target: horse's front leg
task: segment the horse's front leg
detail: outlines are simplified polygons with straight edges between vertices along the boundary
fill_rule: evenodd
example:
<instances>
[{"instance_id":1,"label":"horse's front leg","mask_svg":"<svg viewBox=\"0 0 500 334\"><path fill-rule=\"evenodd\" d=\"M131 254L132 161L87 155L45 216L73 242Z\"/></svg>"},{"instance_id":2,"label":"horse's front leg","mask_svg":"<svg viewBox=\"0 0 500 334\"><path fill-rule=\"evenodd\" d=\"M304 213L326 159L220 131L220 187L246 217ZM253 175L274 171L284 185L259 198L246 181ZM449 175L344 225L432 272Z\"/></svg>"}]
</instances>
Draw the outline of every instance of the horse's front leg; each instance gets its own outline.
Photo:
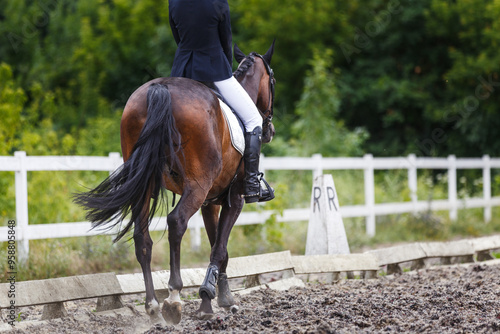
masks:
<instances>
[{"instance_id":1,"label":"horse's front leg","mask_svg":"<svg viewBox=\"0 0 500 334\"><path fill-rule=\"evenodd\" d=\"M218 306L235 313L237 312L238 308L229 288L228 278L226 272L229 257L227 251L226 252L225 258L221 265L217 285L217 298ZM205 228L212 248L215 245L220 211L220 205L213 205L212 204L202 207L202 212ZM202 305L200 308L201 311L210 312L211 310L210 299L208 299L208 305Z\"/></svg>"},{"instance_id":2,"label":"horse's front leg","mask_svg":"<svg viewBox=\"0 0 500 334\"><path fill-rule=\"evenodd\" d=\"M180 271L180 260L181 242L187 228L189 219L201 206L206 195L204 192L199 192L185 191L174 210L167 216L168 232L168 237L170 249L170 267L169 290L169 297L164 300L162 311L163 316L167 322L174 324L179 323L181 319L182 303L180 297L180 293L183 287Z\"/></svg>"},{"instance_id":3,"label":"horse's front leg","mask_svg":"<svg viewBox=\"0 0 500 334\"><path fill-rule=\"evenodd\" d=\"M134 241L136 257L141 266L143 273L145 283L146 295L145 309L150 316L152 323L164 323L163 317L160 312L160 305L155 294L151 272L151 263L153 242L150 236L148 228L149 200L145 206L141 213L139 222L135 224L134 231Z\"/></svg>"},{"instance_id":4,"label":"horse's front leg","mask_svg":"<svg viewBox=\"0 0 500 334\"><path fill-rule=\"evenodd\" d=\"M227 278L226 270L229 258L227 250L227 245L230 233L234 224L242 209L244 201L235 191L231 199L231 207L224 205L219 220L214 212L202 211L207 231L212 247L210 262L203 284L200 287L200 295L202 302L197 313L198 318L205 319L209 318L213 316L211 301L217 293L218 299L218 306L231 310L234 314L238 309L230 290ZM216 228L209 228L212 226L216 226Z\"/></svg>"}]
</instances>

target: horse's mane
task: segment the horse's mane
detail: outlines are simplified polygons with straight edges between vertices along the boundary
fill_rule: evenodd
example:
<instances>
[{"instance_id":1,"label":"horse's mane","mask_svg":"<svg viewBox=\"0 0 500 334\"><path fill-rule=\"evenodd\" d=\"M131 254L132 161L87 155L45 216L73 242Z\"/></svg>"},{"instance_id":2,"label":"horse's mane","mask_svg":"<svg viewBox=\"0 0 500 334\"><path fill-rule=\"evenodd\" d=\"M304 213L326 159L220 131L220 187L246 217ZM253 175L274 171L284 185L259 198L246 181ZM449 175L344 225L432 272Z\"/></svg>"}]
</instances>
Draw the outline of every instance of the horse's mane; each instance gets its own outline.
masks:
<instances>
[{"instance_id":1,"label":"horse's mane","mask_svg":"<svg viewBox=\"0 0 500 334\"><path fill-rule=\"evenodd\" d=\"M255 52L251 52L243 61L238 68L233 74L235 78L239 78L239 77L244 75L255 62L255 57L256 53Z\"/></svg>"}]
</instances>

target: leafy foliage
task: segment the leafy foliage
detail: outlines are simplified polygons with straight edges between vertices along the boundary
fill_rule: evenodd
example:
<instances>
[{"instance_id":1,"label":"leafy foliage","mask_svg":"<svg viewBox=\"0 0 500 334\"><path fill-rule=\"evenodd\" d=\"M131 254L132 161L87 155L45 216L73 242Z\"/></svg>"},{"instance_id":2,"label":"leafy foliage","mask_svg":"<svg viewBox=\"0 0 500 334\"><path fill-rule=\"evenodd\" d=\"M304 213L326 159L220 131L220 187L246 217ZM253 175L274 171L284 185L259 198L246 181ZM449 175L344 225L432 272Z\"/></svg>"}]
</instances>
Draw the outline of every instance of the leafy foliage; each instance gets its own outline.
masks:
<instances>
[{"instance_id":1,"label":"leafy foliage","mask_svg":"<svg viewBox=\"0 0 500 334\"><path fill-rule=\"evenodd\" d=\"M0 115L2 116L2 120L0 123L0 155L6 155L11 153L12 149L16 144L17 135L21 130L21 114L26 98L24 90L16 85L13 79L11 67L4 63L0 63Z\"/></svg>"},{"instance_id":2,"label":"leafy foliage","mask_svg":"<svg viewBox=\"0 0 500 334\"><path fill-rule=\"evenodd\" d=\"M335 81L335 74L330 72L332 51L328 48L323 56L316 51L311 62L312 69L307 72L305 83L302 95L296 106L297 119L292 126L292 137L297 139L290 141L298 153L309 156L313 154L318 153L328 156L341 156L362 155L361 146L367 135L363 130L351 132L345 127L343 121L338 118L338 112L341 103Z\"/></svg>"}]
</instances>

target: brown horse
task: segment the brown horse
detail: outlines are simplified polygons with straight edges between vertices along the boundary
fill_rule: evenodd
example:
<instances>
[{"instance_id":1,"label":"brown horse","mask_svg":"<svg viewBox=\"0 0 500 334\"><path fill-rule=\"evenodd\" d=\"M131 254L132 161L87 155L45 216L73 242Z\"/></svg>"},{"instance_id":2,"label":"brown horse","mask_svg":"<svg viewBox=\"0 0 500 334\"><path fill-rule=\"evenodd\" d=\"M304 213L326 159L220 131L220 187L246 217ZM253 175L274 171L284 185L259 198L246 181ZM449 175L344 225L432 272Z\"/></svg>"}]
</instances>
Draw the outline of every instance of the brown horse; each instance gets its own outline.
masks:
<instances>
[{"instance_id":1,"label":"brown horse","mask_svg":"<svg viewBox=\"0 0 500 334\"><path fill-rule=\"evenodd\" d=\"M179 293L183 287L180 272L180 246L190 218L201 208L205 226L211 246L210 263L203 283L200 288L201 305L197 312L198 318L207 319L213 315L211 300L215 298L218 285L218 305L234 312L238 309L229 289L226 272L229 257L227 250L228 238L245 202L242 198L244 173L241 154L232 146L229 129L224 118L218 98L211 90L201 83L185 78L159 78L141 85L130 97L125 107L121 122L121 142L124 165L93 190L75 196L75 201L87 209L87 218L93 223L93 227L112 227L121 223L130 212L132 218L121 230L115 240L119 240L134 226L133 236L136 256L144 275L146 294L146 310L154 322L161 320L159 303L155 295L150 266L153 243L149 233L149 224L162 199L164 188L182 196L167 218L170 259L169 297L165 299L161 313L169 323L178 323L181 319L181 301ZM263 120L263 143L270 142L275 134L272 122L275 80L270 65L274 47L274 42L264 56L254 53L245 56L235 45L234 53L239 66L234 75L248 93L262 114Z\"/></svg>"}]
</instances>

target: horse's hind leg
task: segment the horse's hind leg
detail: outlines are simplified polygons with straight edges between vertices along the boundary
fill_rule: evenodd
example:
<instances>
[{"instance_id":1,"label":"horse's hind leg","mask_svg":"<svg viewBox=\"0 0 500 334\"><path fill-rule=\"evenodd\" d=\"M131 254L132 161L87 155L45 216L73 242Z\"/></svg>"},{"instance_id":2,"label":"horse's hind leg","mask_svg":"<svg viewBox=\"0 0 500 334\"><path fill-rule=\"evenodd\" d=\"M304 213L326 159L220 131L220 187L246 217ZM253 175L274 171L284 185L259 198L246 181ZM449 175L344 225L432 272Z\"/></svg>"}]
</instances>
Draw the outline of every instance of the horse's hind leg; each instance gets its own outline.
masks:
<instances>
[{"instance_id":1,"label":"horse's hind leg","mask_svg":"<svg viewBox=\"0 0 500 334\"><path fill-rule=\"evenodd\" d=\"M180 323L181 317L182 303L180 297L180 292L183 288L183 284L180 273L180 249L182 238L187 228L189 218L201 207L206 196L206 192L198 188L194 188L198 191L194 191L185 189L181 198L174 210L167 216L168 232L168 237L170 249L170 266L169 293L169 297L164 300L162 311L163 316L167 322L175 324Z\"/></svg>"},{"instance_id":2,"label":"horse's hind leg","mask_svg":"<svg viewBox=\"0 0 500 334\"><path fill-rule=\"evenodd\" d=\"M149 199L143 208L139 217L139 222L135 222L134 233L134 240L136 257L141 266L143 272L146 290L146 297L145 308L153 323L162 323L163 319L160 312L160 306L155 294L151 272L151 268L152 248L153 242L150 236L148 226L149 204Z\"/></svg>"}]
</instances>

